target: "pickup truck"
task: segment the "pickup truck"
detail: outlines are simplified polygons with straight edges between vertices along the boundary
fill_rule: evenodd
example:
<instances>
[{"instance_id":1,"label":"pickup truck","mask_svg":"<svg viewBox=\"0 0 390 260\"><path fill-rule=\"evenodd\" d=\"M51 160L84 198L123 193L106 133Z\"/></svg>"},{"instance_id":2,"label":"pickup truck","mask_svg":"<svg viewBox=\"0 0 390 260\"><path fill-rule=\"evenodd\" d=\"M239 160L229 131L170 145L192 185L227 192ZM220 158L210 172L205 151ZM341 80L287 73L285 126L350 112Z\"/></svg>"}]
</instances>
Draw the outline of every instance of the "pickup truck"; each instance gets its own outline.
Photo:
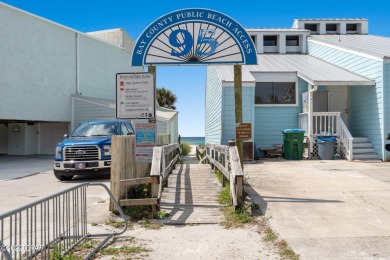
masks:
<instances>
[{"instance_id":1,"label":"pickup truck","mask_svg":"<svg viewBox=\"0 0 390 260\"><path fill-rule=\"evenodd\" d=\"M69 137L68 133L64 135L64 140L56 145L53 173L57 179L63 181L70 180L76 175L87 175L94 174L98 172L109 172L111 165L111 139L112 135L130 135L134 134L134 130L130 121L126 120L106 120L104 121L94 121L82 123Z\"/></svg>"}]
</instances>

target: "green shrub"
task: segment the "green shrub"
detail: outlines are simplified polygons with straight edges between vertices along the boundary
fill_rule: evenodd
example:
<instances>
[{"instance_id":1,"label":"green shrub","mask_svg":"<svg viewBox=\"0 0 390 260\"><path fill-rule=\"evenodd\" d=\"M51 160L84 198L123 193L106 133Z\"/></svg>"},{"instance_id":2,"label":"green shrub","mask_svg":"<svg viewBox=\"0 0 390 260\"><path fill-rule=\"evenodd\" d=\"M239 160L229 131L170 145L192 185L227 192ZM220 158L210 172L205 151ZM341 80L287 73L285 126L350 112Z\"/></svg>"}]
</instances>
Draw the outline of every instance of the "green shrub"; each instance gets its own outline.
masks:
<instances>
[{"instance_id":1,"label":"green shrub","mask_svg":"<svg viewBox=\"0 0 390 260\"><path fill-rule=\"evenodd\" d=\"M191 145L189 143L183 142L181 144L182 154L180 155L185 156L187 156L191 151Z\"/></svg>"}]
</instances>

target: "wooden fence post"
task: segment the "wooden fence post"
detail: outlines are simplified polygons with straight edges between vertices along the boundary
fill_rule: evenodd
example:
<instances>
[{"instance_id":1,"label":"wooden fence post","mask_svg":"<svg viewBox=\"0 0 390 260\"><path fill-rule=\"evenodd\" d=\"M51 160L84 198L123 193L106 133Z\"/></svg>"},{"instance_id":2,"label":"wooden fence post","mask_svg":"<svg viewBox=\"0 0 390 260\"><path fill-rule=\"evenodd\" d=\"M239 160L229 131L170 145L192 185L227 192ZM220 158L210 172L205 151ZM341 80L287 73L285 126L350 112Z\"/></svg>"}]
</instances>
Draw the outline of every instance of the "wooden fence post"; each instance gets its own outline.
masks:
<instances>
[{"instance_id":1,"label":"wooden fence post","mask_svg":"<svg viewBox=\"0 0 390 260\"><path fill-rule=\"evenodd\" d=\"M135 136L127 135L129 136L112 136L111 153L111 175L110 177L111 191L118 202L122 199L126 198L127 194L127 188L122 188L120 181L124 179L134 179L136 175L135 158ZM110 201L109 210L115 213L118 213L112 201Z\"/></svg>"},{"instance_id":2,"label":"wooden fence post","mask_svg":"<svg viewBox=\"0 0 390 260\"><path fill-rule=\"evenodd\" d=\"M211 158L214 159L215 159L215 153L214 149L211 149ZM214 164L213 163L212 161L211 163L211 167L213 171L215 168Z\"/></svg>"}]
</instances>

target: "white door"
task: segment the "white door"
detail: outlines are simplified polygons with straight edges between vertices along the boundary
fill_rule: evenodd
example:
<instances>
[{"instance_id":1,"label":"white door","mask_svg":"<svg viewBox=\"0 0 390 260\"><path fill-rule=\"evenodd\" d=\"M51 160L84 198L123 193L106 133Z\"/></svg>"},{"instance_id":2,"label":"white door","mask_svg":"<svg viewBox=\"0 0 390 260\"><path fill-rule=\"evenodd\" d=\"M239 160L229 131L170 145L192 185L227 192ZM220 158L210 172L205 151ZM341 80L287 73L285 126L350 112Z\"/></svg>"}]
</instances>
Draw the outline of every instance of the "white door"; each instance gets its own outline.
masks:
<instances>
[{"instance_id":1,"label":"white door","mask_svg":"<svg viewBox=\"0 0 390 260\"><path fill-rule=\"evenodd\" d=\"M63 140L63 135L69 133L68 128L68 123L40 123L40 135L39 154L54 154L56 145L59 142Z\"/></svg>"},{"instance_id":2,"label":"white door","mask_svg":"<svg viewBox=\"0 0 390 260\"><path fill-rule=\"evenodd\" d=\"M328 111L331 112L341 112L341 117L345 123L348 128L349 124L349 111L348 86L327 86L328 94Z\"/></svg>"}]
</instances>

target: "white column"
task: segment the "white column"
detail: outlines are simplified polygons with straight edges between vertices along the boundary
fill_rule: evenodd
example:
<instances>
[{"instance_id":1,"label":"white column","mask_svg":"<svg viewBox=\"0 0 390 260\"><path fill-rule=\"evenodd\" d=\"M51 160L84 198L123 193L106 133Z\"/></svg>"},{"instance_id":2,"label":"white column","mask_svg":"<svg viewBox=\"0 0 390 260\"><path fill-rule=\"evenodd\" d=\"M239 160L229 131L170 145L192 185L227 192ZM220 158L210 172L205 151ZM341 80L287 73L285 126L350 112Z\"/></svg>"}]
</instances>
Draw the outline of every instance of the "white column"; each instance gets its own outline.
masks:
<instances>
[{"instance_id":1,"label":"white column","mask_svg":"<svg viewBox=\"0 0 390 260\"><path fill-rule=\"evenodd\" d=\"M280 33L278 39L279 37L279 43L278 41L279 49L279 53L281 54L285 54L286 52L286 34L282 33Z\"/></svg>"},{"instance_id":2,"label":"white column","mask_svg":"<svg viewBox=\"0 0 390 260\"><path fill-rule=\"evenodd\" d=\"M317 86L313 86L310 84L308 84L308 109L308 129L309 143L310 141L309 148L309 152L308 157L311 158L311 154L313 150L313 140L314 142L313 135L313 96L313 92L317 91Z\"/></svg>"},{"instance_id":3,"label":"white column","mask_svg":"<svg viewBox=\"0 0 390 260\"><path fill-rule=\"evenodd\" d=\"M263 34L260 34L260 33L256 35L257 39L256 37L256 43L257 53L260 54L264 53L264 38Z\"/></svg>"}]
</instances>

